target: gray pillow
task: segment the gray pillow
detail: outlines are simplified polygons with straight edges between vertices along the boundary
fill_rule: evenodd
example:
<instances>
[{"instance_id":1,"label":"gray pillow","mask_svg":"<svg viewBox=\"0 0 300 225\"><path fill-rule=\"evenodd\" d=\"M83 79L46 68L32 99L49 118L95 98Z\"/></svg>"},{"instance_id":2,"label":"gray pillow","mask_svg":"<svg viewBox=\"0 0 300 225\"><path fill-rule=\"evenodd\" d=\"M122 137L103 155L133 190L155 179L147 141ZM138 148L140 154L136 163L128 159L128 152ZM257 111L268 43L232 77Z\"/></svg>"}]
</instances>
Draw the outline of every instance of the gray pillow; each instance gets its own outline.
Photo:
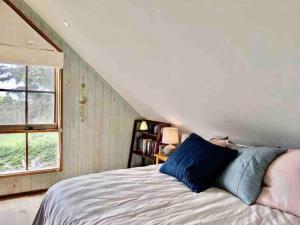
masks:
<instances>
[{"instance_id":1,"label":"gray pillow","mask_svg":"<svg viewBox=\"0 0 300 225\"><path fill-rule=\"evenodd\" d=\"M277 148L263 147L242 147L238 148L239 154L237 158L228 165L221 175L217 181L216 185L221 188L227 190L241 199L245 204L250 205L255 202L261 191L262 181L268 166L277 156L285 152L286 150Z\"/></svg>"}]
</instances>

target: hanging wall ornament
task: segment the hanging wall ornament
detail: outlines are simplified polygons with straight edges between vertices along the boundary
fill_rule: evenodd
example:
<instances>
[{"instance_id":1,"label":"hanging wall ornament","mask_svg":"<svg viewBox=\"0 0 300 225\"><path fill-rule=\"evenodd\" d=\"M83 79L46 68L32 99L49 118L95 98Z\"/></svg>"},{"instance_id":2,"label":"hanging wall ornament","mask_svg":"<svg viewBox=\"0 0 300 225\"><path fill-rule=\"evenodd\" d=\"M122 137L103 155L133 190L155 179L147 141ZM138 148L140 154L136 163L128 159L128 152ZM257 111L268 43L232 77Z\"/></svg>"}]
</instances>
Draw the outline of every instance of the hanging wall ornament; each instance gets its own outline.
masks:
<instances>
[{"instance_id":1,"label":"hanging wall ornament","mask_svg":"<svg viewBox=\"0 0 300 225\"><path fill-rule=\"evenodd\" d=\"M80 86L80 98L79 100L80 106L79 110L80 114L81 122L83 122L87 119L86 112L87 104L88 100L86 96L86 85L84 81L84 78L82 78L82 82Z\"/></svg>"}]
</instances>

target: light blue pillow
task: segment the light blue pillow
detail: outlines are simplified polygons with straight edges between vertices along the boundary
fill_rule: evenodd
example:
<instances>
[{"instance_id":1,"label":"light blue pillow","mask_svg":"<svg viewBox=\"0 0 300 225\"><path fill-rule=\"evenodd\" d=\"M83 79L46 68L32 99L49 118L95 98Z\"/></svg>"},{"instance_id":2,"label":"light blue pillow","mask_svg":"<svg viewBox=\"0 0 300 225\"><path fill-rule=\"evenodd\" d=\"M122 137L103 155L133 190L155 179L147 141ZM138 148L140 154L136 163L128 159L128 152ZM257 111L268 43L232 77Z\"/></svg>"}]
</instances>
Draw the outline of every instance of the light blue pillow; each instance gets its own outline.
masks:
<instances>
[{"instance_id":1,"label":"light blue pillow","mask_svg":"<svg viewBox=\"0 0 300 225\"><path fill-rule=\"evenodd\" d=\"M216 185L221 188L225 189L238 197L245 203L248 205L250 205L255 202L261 191L262 181L268 166L277 156L285 152L286 150L277 148L263 147L242 147L238 149L239 153L238 157L234 161L229 164L222 174L218 179Z\"/></svg>"}]
</instances>

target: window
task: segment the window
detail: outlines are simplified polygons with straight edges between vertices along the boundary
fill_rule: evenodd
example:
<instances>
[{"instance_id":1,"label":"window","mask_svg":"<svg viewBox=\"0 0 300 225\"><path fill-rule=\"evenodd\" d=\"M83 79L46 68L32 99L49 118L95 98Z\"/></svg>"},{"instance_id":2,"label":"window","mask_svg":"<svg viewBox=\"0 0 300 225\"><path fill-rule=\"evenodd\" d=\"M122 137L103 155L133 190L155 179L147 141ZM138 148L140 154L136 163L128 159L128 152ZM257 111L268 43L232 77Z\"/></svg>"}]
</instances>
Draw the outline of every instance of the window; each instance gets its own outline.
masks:
<instances>
[{"instance_id":1,"label":"window","mask_svg":"<svg viewBox=\"0 0 300 225\"><path fill-rule=\"evenodd\" d=\"M60 169L61 149L61 82L61 71L52 67L9 64L0 63L0 176L11 174L15 174L50 171Z\"/></svg>"}]
</instances>

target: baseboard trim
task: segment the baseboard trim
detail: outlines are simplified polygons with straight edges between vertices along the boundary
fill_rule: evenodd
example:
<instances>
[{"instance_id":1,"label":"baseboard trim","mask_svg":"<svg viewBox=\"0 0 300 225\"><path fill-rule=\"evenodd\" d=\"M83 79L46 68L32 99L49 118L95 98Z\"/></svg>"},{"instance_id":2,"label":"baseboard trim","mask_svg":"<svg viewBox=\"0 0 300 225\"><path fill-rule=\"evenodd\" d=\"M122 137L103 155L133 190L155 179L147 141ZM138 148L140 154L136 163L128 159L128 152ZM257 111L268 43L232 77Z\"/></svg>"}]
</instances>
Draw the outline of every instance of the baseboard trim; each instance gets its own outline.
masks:
<instances>
[{"instance_id":1,"label":"baseboard trim","mask_svg":"<svg viewBox=\"0 0 300 225\"><path fill-rule=\"evenodd\" d=\"M47 191L49 189L38 189L40 190L35 190L26 192L22 192L16 193L5 195L0 195L0 201L3 200L11 199L15 198L19 198L22 197L35 195L43 193Z\"/></svg>"}]
</instances>

